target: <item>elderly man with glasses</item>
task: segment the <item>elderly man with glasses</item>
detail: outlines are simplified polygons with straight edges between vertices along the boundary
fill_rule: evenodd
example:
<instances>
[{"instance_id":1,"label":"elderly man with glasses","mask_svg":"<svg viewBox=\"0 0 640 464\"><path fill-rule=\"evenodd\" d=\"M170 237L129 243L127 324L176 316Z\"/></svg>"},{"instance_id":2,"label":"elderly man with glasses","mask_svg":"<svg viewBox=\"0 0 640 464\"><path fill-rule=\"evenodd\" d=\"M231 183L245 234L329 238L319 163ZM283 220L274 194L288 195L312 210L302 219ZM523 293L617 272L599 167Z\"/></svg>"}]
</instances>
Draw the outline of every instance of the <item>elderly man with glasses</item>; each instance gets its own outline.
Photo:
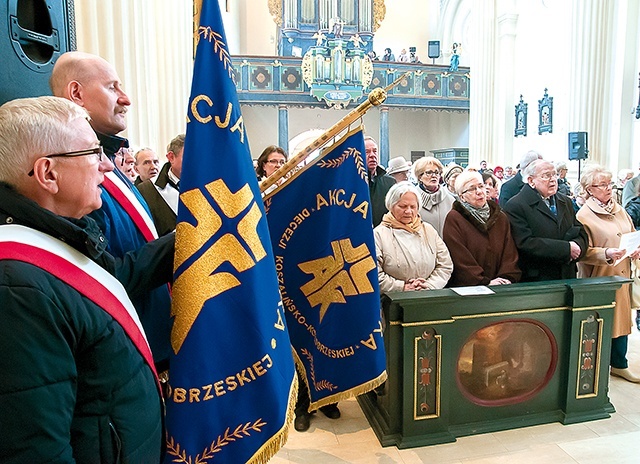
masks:
<instances>
[{"instance_id":1,"label":"elderly man with glasses","mask_svg":"<svg viewBox=\"0 0 640 464\"><path fill-rule=\"evenodd\" d=\"M101 185L106 174L114 169L112 162L105 156L84 109L64 99L52 96L10 101L0 107L0 289L2 355L0 359L0 407L3 429L0 445L0 463L51 462L160 462L162 448L162 398L151 352L142 325L127 293L145 292L171 278L174 244L172 236L160 239L119 260L108 254L106 238L95 222L87 215L101 206Z\"/></svg>"},{"instance_id":2,"label":"elderly man with glasses","mask_svg":"<svg viewBox=\"0 0 640 464\"><path fill-rule=\"evenodd\" d=\"M558 187L557 174L553 164L543 160L535 160L528 165L523 172L522 176L525 183L522 189L503 208L509 217L513 236L519 253L519 266L522 271L522 281L539 281L576 278L577 272L576 263L585 253L588 247L588 238L583 226L577 219L570 199L564 195L557 193Z\"/></svg>"}]
</instances>

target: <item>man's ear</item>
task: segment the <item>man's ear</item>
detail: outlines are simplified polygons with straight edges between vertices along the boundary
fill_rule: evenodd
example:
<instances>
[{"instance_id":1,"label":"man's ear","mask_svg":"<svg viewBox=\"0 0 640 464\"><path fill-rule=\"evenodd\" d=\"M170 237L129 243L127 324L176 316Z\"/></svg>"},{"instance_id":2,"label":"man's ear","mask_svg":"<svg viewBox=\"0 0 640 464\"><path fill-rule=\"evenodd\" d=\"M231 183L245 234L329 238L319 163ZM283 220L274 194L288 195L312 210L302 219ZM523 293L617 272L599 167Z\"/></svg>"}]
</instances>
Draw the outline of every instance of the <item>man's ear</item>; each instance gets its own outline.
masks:
<instances>
[{"instance_id":1,"label":"man's ear","mask_svg":"<svg viewBox=\"0 0 640 464\"><path fill-rule=\"evenodd\" d=\"M53 167L54 163L50 158L43 157L36 160L34 164L34 178L40 186L43 189L52 194L57 194L59 189L58 180L58 173Z\"/></svg>"},{"instance_id":2,"label":"man's ear","mask_svg":"<svg viewBox=\"0 0 640 464\"><path fill-rule=\"evenodd\" d=\"M77 81L70 81L67 87L68 98L73 102L80 106L84 107L83 92L82 84Z\"/></svg>"}]
</instances>

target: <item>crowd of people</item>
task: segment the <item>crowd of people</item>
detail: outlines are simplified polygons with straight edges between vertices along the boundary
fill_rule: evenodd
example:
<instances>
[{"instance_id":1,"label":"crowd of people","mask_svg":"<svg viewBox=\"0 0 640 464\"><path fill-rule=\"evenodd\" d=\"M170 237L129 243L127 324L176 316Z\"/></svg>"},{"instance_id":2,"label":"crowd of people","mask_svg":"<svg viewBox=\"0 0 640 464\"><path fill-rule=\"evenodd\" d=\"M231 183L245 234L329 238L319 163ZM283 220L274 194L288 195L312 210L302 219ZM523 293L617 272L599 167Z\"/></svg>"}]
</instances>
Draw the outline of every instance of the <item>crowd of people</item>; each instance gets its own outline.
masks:
<instances>
[{"instance_id":1,"label":"crowd of people","mask_svg":"<svg viewBox=\"0 0 640 464\"><path fill-rule=\"evenodd\" d=\"M453 162L445 166L435 157L422 157L410 164L403 157L391 158L388 169L393 173L412 171L411 178L394 178L379 165L376 145L373 150L366 149L368 163L379 281L381 293L482 285L504 285L513 283L604 276L631 276L631 262L640 257L640 250L625 250L620 248L621 235L635 231L640 221L640 200L638 189L640 174L632 178L627 170L619 172L617 183L612 182L612 173L595 164L587 166L576 188L572 189L567 177L568 168L565 162L552 163L533 150L525 153L515 171L509 166L489 168L486 161L481 161L478 168L463 167ZM633 382L640 382L640 376L628 368L627 339L632 327L631 286L626 284L617 290L612 339L611 374ZM640 331L640 317L635 321Z\"/></svg>"},{"instance_id":2,"label":"crowd of people","mask_svg":"<svg viewBox=\"0 0 640 464\"><path fill-rule=\"evenodd\" d=\"M176 221L185 136L181 133L169 142L164 166L153 149L144 148L133 153L128 140L118 135L126 129L126 112L131 103L113 66L96 55L69 51L59 58L50 77L53 96L13 100L0 107L0 299L3 308L0 410L11 421L0 438L0 462L160 462L163 448L163 391L169 363L171 317L169 284L172 280ZM575 189L568 183L566 164L553 164L534 151L524 154L516 171L509 166L490 169L484 160L476 170L452 163L445 166L435 157L422 157L412 164L400 156L389 161L388 170L379 165L377 141L367 135L364 142L379 284L382 293L439 289L449 286L490 285L596 276L630 276L632 260L640 258L640 250L621 250L619 238L640 225L640 176L623 170L614 184L612 173L600 166L588 165ZM610 373L636 383L640 378L628 368L627 339L632 323L630 285L621 286L616 295ZM275 173L289 159L284 149L269 145L256 161L256 176L262 181ZM309 429L308 397L302 388L296 409L296 430ZM341 417L336 403L320 408L329 418Z\"/></svg>"}]
</instances>

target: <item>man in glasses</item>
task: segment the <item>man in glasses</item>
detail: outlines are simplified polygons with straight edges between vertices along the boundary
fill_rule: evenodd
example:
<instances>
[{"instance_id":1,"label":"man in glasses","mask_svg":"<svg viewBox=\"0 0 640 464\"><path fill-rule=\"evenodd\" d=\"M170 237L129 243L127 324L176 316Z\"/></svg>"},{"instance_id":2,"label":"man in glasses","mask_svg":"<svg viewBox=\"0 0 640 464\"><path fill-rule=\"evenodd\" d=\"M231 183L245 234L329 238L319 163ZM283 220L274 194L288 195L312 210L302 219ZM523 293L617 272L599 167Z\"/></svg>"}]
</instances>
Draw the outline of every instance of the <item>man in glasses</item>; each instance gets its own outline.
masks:
<instances>
[{"instance_id":1,"label":"man in glasses","mask_svg":"<svg viewBox=\"0 0 640 464\"><path fill-rule=\"evenodd\" d=\"M379 165L378 146L375 140L370 136L365 136L365 153L368 172L370 197L371 203L373 227L379 225L384 215L388 211L385 205L385 197L388 191L396 182L394 178L387 174L386 170Z\"/></svg>"},{"instance_id":2,"label":"man in glasses","mask_svg":"<svg viewBox=\"0 0 640 464\"><path fill-rule=\"evenodd\" d=\"M106 155L113 161L116 153L123 148L129 148L128 140L117 135L127 128L126 113L131 103L113 66L100 56L74 51L62 54L55 65L51 75L50 84L54 95L65 98L85 108L90 117L90 124L103 147ZM102 207L91 214L107 238L109 252L118 258L131 251L135 251L158 236L146 203L140 193L123 173L118 170L106 174L102 187ZM147 334L159 372L167 371L170 348L170 333L171 327L169 290L165 284L149 292L137 292L131 296Z\"/></svg>"},{"instance_id":3,"label":"man in glasses","mask_svg":"<svg viewBox=\"0 0 640 464\"><path fill-rule=\"evenodd\" d=\"M577 272L576 262L584 255L588 247L588 237L581 223L577 221L571 200L564 195L557 193L558 187L557 174L553 164L543 160L534 160L526 167L522 174L525 183L521 190L505 205L504 210L509 217L513 236L519 255L519 265L522 271L522 281L539 281L576 278Z\"/></svg>"},{"instance_id":4,"label":"man in glasses","mask_svg":"<svg viewBox=\"0 0 640 464\"><path fill-rule=\"evenodd\" d=\"M139 320L127 293L153 288L171 276L174 245L170 237L158 240L119 260L107 252L105 238L95 221L86 215L101 207L101 185L105 175L115 169L89 124L87 111L65 99L53 97L39 97L12 101L0 106L0 260L1 357L0 406L3 428L0 444L0 462L159 462L162 448L162 405L152 355Z\"/></svg>"}]
</instances>

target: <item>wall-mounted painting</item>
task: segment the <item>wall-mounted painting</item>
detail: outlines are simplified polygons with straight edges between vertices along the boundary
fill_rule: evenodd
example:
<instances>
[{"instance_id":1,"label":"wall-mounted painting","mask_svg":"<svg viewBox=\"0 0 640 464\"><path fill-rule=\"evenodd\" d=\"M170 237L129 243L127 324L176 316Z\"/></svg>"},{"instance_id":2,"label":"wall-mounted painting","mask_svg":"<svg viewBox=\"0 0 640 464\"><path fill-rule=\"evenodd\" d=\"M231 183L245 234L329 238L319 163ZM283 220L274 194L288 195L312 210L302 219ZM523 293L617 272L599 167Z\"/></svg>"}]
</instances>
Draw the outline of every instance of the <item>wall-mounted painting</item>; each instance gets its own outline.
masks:
<instances>
[{"instance_id":1,"label":"wall-mounted painting","mask_svg":"<svg viewBox=\"0 0 640 464\"><path fill-rule=\"evenodd\" d=\"M519 103L515 107L515 126L514 137L521 136L519 135L526 136L527 134L527 120L528 104L523 101L523 97L521 94Z\"/></svg>"},{"instance_id":2,"label":"wall-mounted painting","mask_svg":"<svg viewBox=\"0 0 640 464\"><path fill-rule=\"evenodd\" d=\"M548 96L547 87L544 90L544 95L542 99L538 101L539 115L539 119L538 134L542 134L543 132L547 132L552 133L553 102L553 97Z\"/></svg>"}]
</instances>

